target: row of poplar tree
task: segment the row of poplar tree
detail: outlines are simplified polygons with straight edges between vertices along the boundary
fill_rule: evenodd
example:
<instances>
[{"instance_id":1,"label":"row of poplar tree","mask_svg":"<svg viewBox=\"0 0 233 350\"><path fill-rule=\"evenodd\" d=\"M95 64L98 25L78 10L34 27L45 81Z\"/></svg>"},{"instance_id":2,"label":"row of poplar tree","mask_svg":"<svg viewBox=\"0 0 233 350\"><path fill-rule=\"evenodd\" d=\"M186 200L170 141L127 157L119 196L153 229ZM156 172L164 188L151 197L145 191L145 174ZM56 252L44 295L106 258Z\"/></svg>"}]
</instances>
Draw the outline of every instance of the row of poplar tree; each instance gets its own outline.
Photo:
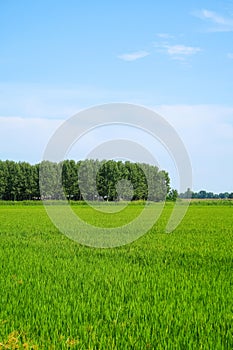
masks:
<instances>
[{"instance_id":1,"label":"row of poplar tree","mask_svg":"<svg viewBox=\"0 0 233 350\"><path fill-rule=\"evenodd\" d=\"M168 195L173 196L175 191L170 189L170 181L168 173L163 170L159 170L156 166L145 164L110 160L106 161L92 160L77 161L72 160L68 160L58 163L48 161L44 161L39 164L32 165L26 162L16 162L7 160L5 161L0 161L0 200L14 200L51 199L62 199L66 198L74 200L106 200L110 201L121 200L143 200L160 201L165 199Z\"/></svg>"}]
</instances>

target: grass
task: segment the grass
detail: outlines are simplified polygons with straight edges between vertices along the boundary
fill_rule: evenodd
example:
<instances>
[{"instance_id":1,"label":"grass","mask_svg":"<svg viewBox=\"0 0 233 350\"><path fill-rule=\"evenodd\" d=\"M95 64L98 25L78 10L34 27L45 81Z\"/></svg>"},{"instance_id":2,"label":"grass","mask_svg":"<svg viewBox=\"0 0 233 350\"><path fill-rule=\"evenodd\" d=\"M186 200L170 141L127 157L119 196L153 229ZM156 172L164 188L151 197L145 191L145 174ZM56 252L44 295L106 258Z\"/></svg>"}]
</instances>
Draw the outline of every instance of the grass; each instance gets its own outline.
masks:
<instances>
[{"instance_id":1,"label":"grass","mask_svg":"<svg viewBox=\"0 0 233 350\"><path fill-rule=\"evenodd\" d=\"M42 205L0 205L0 349L120 349L233 349L233 207L229 205L191 205L185 218L173 234L162 233L172 209L172 204L167 204L160 219L148 233L132 244L112 249L95 249L82 246L70 240L59 232L50 221ZM94 217L91 207L83 206L72 206L74 211L81 214L83 218L98 226L105 220L101 214ZM133 205L125 210L123 217L133 217L141 211L140 206ZM107 214L109 222L118 224L118 214Z\"/></svg>"}]
</instances>

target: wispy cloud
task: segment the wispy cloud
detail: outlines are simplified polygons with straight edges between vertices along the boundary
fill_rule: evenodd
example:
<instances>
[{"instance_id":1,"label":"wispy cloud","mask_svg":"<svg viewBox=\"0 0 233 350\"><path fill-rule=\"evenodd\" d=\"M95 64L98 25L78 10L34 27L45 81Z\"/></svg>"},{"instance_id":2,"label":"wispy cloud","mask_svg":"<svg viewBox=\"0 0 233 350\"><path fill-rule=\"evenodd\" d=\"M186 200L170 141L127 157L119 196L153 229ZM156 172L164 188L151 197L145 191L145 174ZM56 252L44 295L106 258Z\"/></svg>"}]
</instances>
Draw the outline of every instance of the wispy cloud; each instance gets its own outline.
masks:
<instances>
[{"instance_id":1,"label":"wispy cloud","mask_svg":"<svg viewBox=\"0 0 233 350\"><path fill-rule=\"evenodd\" d=\"M135 52L124 54L119 55L118 58L119 58L125 61L134 61L145 57L149 55L150 53L147 51L139 51Z\"/></svg>"},{"instance_id":2,"label":"wispy cloud","mask_svg":"<svg viewBox=\"0 0 233 350\"><path fill-rule=\"evenodd\" d=\"M175 60L179 60L183 61L187 59L189 57L196 54L201 51L201 48L192 46L187 46L182 44L178 45L174 45L162 44L159 46L162 51L166 52L171 58Z\"/></svg>"},{"instance_id":3,"label":"wispy cloud","mask_svg":"<svg viewBox=\"0 0 233 350\"><path fill-rule=\"evenodd\" d=\"M217 24L220 24L225 25L229 24L229 21L225 18L222 16L221 16L215 12L203 9L200 13L201 17L205 19L208 19Z\"/></svg>"},{"instance_id":4,"label":"wispy cloud","mask_svg":"<svg viewBox=\"0 0 233 350\"><path fill-rule=\"evenodd\" d=\"M215 26L210 27L208 30L208 31L215 32L228 32L233 31L233 18L231 17L224 16L213 11L208 10L206 9L202 9L202 10L194 12L193 14L197 17L201 19L212 23Z\"/></svg>"},{"instance_id":5,"label":"wispy cloud","mask_svg":"<svg viewBox=\"0 0 233 350\"><path fill-rule=\"evenodd\" d=\"M158 37L162 39L171 39L175 37L173 36L168 33L157 33L157 37Z\"/></svg>"},{"instance_id":6,"label":"wispy cloud","mask_svg":"<svg viewBox=\"0 0 233 350\"><path fill-rule=\"evenodd\" d=\"M196 47L181 45L168 45L166 46L167 50L167 53L175 59L184 59L185 57L193 55L197 53L202 50L198 47Z\"/></svg>"}]
</instances>

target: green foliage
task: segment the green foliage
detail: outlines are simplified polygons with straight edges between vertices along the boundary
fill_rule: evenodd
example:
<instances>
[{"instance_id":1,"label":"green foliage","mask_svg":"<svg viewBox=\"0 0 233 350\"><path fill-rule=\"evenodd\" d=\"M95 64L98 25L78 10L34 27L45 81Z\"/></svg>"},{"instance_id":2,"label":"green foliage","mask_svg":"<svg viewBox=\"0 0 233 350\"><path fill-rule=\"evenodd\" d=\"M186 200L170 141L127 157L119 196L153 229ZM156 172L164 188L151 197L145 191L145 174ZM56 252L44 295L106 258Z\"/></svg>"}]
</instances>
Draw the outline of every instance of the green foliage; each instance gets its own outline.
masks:
<instances>
[{"instance_id":1,"label":"green foliage","mask_svg":"<svg viewBox=\"0 0 233 350\"><path fill-rule=\"evenodd\" d=\"M202 190L198 192L194 192L189 188L185 191L187 192L181 193L180 192L179 197L185 199L189 198L196 199L222 199L220 200L229 199L233 199L233 191L232 193L226 192L217 194L212 192L208 192L204 190Z\"/></svg>"},{"instance_id":2,"label":"green foliage","mask_svg":"<svg viewBox=\"0 0 233 350\"><path fill-rule=\"evenodd\" d=\"M178 194L177 190L173 189L171 189L168 194L167 197L168 200L172 201L176 201L177 197L178 199Z\"/></svg>"},{"instance_id":3,"label":"green foliage","mask_svg":"<svg viewBox=\"0 0 233 350\"><path fill-rule=\"evenodd\" d=\"M63 236L52 224L47 216L43 206L4 205L0 207L0 263L1 267L0 282L0 349L135 349L233 349L233 288L233 230L232 226L233 210L231 206L197 205L190 206L185 218L178 228L171 234L164 234L163 230L174 205L168 202L159 221L144 237L130 245L118 248L105 250L83 247ZM73 210L84 219L98 226L108 223L116 227L122 220L130 220L139 214L142 206L132 203L120 214L103 214L93 215L93 209L82 204L72 206ZM148 207L152 214L158 204L154 203Z\"/></svg>"},{"instance_id":4,"label":"green foliage","mask_svg":"<svg viewBox=\"0 0 233 350\"><path fill-rule=\"evenodd\" d=\"M23 162L15 163L17 162L6 160L8 161L0 161L0 199L5 200L13 201L17 200L29 200L39 197L39 165L30 165L29 163Z\"/></svg>"},{"instance_id":5,"label":"green foliage","mask_svg":"<svg viewBox=\"0 0 233 350\"><path fill-rule=\"evenodd\" d=\"M41 164L34 165L24 162L16 162L8 161L0 161L0 200L18 201L36 199L48 199L63 200L67 198L69 200L105 200L109 201L124 200L145 200L160 201L165 199L170 189L170 180L168 174L164 171L160 171L157 167L146 164L138 164L111 160L107 161L89 160L76 162L73 160L68 160L58 163L47 161L42 161Z\"/></svg>"}]
</instances>

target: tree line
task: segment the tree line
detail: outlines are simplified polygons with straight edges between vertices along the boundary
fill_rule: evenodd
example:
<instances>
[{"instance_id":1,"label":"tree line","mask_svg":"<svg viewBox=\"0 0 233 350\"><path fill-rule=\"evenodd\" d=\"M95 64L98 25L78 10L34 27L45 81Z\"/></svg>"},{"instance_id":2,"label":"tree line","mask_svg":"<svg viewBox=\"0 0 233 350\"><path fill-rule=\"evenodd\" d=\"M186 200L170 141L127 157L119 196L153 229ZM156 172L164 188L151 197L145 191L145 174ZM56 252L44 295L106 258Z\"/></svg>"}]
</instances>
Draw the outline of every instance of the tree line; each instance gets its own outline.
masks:
<instances>
[{"instance_id":1,"label":"tree line","mask_svg":"<svg viewBox=\"0 0 233 350\"><path fill-rule=\"evenodd\" d=\"M54 199L85 200L106 200L110 201L121 200L142 200L161 201L167 198L175 200L178 194L177 191L170 188L170 179L168 173L163 170L159 170L156 166L145 164L110 160L106 161L92 160L77 161L72 160L68 160L58 163L47 161L43 161L38 164L32 165L27 162L18 162L7 160L5 161L0 161L0 200L6 200L15 201L43 199Z\"/></svg>"},{"instance_id":2,"label":"tree line","mask_svg":"<svg viewBox=\"0 0 233 350\"><path fill-rule=\"evenodd\" d=\"M202 190L198 192L193 192L189 187L186 192L178 194L180 198L188 199L186 198L199 199L233 199L233 192L229 193L230 192L222 192L217 194L217 193L210 192L203 190Z\"/></svg>"}]
</instances>

